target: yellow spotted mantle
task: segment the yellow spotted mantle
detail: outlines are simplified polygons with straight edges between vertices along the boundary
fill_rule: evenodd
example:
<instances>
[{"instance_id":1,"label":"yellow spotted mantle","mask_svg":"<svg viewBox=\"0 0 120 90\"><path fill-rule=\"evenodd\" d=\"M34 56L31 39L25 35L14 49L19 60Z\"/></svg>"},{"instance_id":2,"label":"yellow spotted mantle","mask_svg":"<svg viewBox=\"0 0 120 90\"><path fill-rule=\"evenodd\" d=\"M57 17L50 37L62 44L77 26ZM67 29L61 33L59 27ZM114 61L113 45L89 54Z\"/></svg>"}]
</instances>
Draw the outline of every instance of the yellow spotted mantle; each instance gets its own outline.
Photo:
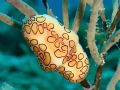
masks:
<instances>
[{"instance_id":1,"label":"yellow spotted mantle","mask_svg":"<svg viewBox=\"0 0 120 90\"><path fill-rule=\"evenodd\" d=\"M44 14L45 15L37 15L32 17L25 22L24 21L23 28L23 35L29 45L34 53L37 57L40 63L41 68L46 71L55 71L62 75L63 77L72 83L77 83L83 80L86 76L88 72L89 68L89 62L86 54L83 50L81 46L78 41L78 37L73 31L66 28L54 18L48 15Z\"/></svg>"}]
</instances>

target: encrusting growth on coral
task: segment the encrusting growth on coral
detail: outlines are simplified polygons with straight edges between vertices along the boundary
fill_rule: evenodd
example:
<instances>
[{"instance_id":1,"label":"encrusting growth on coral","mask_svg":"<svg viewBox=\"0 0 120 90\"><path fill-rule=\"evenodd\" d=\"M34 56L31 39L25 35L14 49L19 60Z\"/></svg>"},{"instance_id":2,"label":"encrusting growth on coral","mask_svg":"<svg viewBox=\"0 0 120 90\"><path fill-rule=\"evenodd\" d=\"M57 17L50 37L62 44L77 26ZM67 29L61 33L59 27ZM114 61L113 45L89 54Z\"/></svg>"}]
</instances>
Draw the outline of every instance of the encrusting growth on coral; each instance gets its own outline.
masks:
<instances>
[{"instance_id":1,"label":"encrusting growth on coral","mask_svg":"<svg viewBox=\"0 0 120 90\"><path fill-rule=\"evenodd\" d=\"M12 18L11 18L8 16L0 12L0 20L7 24L20 30L21 30L22 23L21 25L21 23L17 21Z\"/></svg>"},{"instance_id":2,"label":"encrusting growth on coral","mask_svg":"<svg viewBox=\"0 0 120 90\"><path fill-rule=\"evenodd\" d=\"M119 57L119 61L117 69L113 77L109 83L107 89L108 90L116 90L115 87L115 86L120 79L120 59Z\"/></svg>"},{"instance_id":3,"label":"encrusting growth on coral","mask_svg":"<svg viewBox=\"0 0 120 90\"><path fill-rule=\"evenodd\" d=\"M63 0L63 8L62 6L63 13L63 18L64 26L67 28L69 28L69 22L68 9L68 0Z\"/></svg>"},{"instance_id":4,"label":"encrusting growth on coral","mask_svg":"<svg viewBox=\"0 0 120 90\"><path fill-rule=\"evenodd\" d=\"M75 17L72 27L72 31L73 29L75 33L77 33L79 29L81 21L82 21L82 17L83 17L86 6L86 4L87 0L80 0L79 3L77 11Z\"/></svg>"},{"instance_id":5,"label":"encrusting growth on coral","mask_svg":"<svg viewBox=\"0 0 120 90\"><path fill-rule=\"evenodd\" d=\"M95 43L95 37L94 39L95 35L96 24L98 17L98 12L100 5L101 2L102 4L102 0L95 0L93 7L92 13L90 17L90 23L88 28L87 35L88 46L90 50L90 52L93 58L97 64L98 65L104 64L103 63L103 61L102 61L98 52L98 49Z\"/></svg>"}]
</instances>

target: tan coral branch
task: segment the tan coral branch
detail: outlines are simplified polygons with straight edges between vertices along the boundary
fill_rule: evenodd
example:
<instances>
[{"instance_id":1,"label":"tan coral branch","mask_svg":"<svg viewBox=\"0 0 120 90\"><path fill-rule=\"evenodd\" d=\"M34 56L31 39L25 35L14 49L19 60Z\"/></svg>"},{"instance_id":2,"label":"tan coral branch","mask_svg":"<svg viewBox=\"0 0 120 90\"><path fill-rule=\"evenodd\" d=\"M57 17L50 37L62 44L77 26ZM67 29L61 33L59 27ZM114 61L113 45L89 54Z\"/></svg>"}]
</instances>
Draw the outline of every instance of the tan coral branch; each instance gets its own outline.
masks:
<instances>
[{"instance_id":1,"label":"tan coral branch","mask_svg":"<svg viewBox=\"0 0 120 90\"><path fill-rule=\"evenodd\" d=\"M31 7L27 4L25 3L21 0L5 0L8 2L16 8L25 15L29 17L31 17L37 14L37 12Z\"/></svg>"},{"instance_id":2,"label":"tan coral branch","mask_svg":"<svg viewBox=\"0 0 120 90\"><path fill-rule=\"evenodd\" d=\"M75 18L72 26L72 30L76 31L74 32L77 33L78 32L80 24L82 20L83 15L86 7L86 4L87 0L80 0L79 3L78 10L77 10Z\"/></svg>"},{"instance_id":3,"label":"tan coral branch","mask_svg":"<svg viewBox=\"0 0 120 90\"><path fill-rule=\"evenodd\" d=\"M101 3L100 6L99 10L102 21L104 29L106 30L107 29L107 25L105 16L104 11L105 9L103 3Z\"/></svg>"},{"instance_id":4,"label":"tan coral branch","mask_svg":"<svg viewBox=\"0 0 120 90\"><path fill-rule=\"evenodd\" d=\"M99 52L98 54L98 49L95 43L95 37L94 39L95 35L96 24L98 17L98 12L100 5L101 2L102 4L102 0L95 0L93 7L92 13L90 17L90 23L88 29L87 36L88 46L90 50L90 52L94 60L97 64L97 65L101 65L103 62L100 57Z\"/></svg>"},{"instance_id":5,"label":"tan coral branch","mask_svg":"<svg viewBox=\"0 0 120 90\"><path fill-rule=\"evenodd\" d=\"M119 5L119 10L117 12L117 14L116 14L114 19L111 25L108 33L107 34L106 40L110 38L110 37L115 31L115 27L117 23L120 16L120 7Z\"/></svg>"},{"instance_id":6,"label":"tan coral branch","mask_svg":"<svg viewBox=\"0 0 120 90\"><path fill-rule=\"evenodd\" d=\"M109 83L107 87L107 90L115 90L115 86L120 79L120 63L119 63L118 67L113 77ZM120 61L120 59L118 60Z\"/></svg>"},{"instance_id":7,"label":"tan coral branch","mask_svg":"<svg viewBox=\"0 0 120 90\"><path fill-rule=\"evenodd\" d=\"M104 45L102 49L102 53L105 54L106 54L106 53L110 48L111 47L120 39L120 30L119 30L113 34L107 41Z\"/></svg>"},{"instance_id":8,"label":"tan coral branch","mask_svg":"<svg viewBox=\"0 0 120 90\"><path fill-rule=\"evenodd\" d=\"M104 3L100 3L100 6L99 10L101 18L103 23L104 29L108 29L107 28L106 20L104 12L105 9L103 4ZM93 0L87 0L87 4L92 7L93 5ZM103 0L101 1L103 2Z\"/></svg>"},{"instance_id":9,"label":"tan coral branch","mask_svg":"<svg viewBox=\"0 0 120 90\"><path fill-rule=\"evenodd\" d=\"M52 11L49 6L49 5L46 0L42 0L44 5L45 6L47 10L47 14L53 17L55 17Z\"/></svg>"},{"instance_id":10,"label":"tan coral branch","mask_svg":"<svg viewBox=\"0 0 120 90\"><path fill-rule=\"evenodd\" d=\"M113 22L114 19L118 10L118 0L113 0L113 9L111 21Z\"/></svg>"},{"instance_id":11,"label":"tan coral branch","mask_svg":"<svg viewBox=\"0 0 120 90\"><path fill-rule=\"evenodd\" d=\"M49 15L53 17L55 17L51 9L47 9L48 16Z\"/></svg>"},{"instance_id":12,"label":"tan coral branch","mask_svg":"<svg viewBox=\"0 0 120 90\"><path fill-rule=\"evenodd\" d=\"M87 0L87 4L92 7L93 5L93 1L95 0Z\"/></svg>"},{"instance_id":13,"label":"tan coral branch","mask_svg":"<svg viewBox=\"0 0 120 90\"><path fill-rule=\"evenodd\" d=\"M20 22L17 21L4 14L0 12L0 20L7 24L20 30L21 30L21 26Z\"/></svg>"},{"instance_id":14,"label":"tan coral branch","mask_svg":"<svg viewBox=\"0 0 120 90\"><path fill-rule=\"evenodd\" d=\"M63 20L65 27L69 28L69 22L68 9L68 0L63 0L63 8L62 6L63 14Z\"/></svg>"}]
</instances>

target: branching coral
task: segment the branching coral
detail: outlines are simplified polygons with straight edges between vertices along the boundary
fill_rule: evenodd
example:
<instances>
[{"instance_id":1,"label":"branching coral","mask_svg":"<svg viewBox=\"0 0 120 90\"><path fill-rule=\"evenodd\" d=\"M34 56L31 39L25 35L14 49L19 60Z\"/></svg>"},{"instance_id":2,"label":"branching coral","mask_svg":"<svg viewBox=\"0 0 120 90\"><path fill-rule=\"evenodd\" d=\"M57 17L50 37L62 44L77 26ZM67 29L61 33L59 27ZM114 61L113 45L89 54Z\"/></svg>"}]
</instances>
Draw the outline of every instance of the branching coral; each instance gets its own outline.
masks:
<instances>
[{"instance_id":1,"label":"branching coral","mask_svg":"<svg viewBox=\"0 0 120 90\"><path fill-rule=\"evenodd\" d=\"M118 41L120 38L120 30L117 31L113 34L112 35L107 41L103 47L102 48L102 53L105 54L106 54L109 49L117 42L118 42Z\"/></svg>"},{"instance_id":2,"label":"branching coral","mask_svg":"<svg viewBox=\"0 0 120 90\"><path fill-rule=\"evenodd\" d=\"M118 0L115 0L113 10L112 22L111 27L107 27L106 18L105 19L103 0L80 0L79 3L74 20L73 24L72 26L72 30L69 30L69 25L68 4L68 0L63 0L63 20L64 26L60 23L54 18L54 19L51 17L55 17L47 2L47 0L42 0L42 1L44 5L47 10L48 15L44 15L40 16L40 15L36 16L34 15L38 14L34 9L27 4L20 0L5 0L8 2L16 8L26 16L27 18L30 17L30 19L25 22L24 21L23 31L23 35L34 52L34 53L38 58L41 65L41 68L46 71L50 71L52 70L57 72L64 76L64 78L72 82L77 83L75 82L80 82L83 88L83 89L88 90L95 89L93 90L98 90L99 88L100 81L104 64L104 61L107 54L106 53L120 38L120 30L116 31L115 27L117 24L120 14L120 6L118 11L117 9L118 7ZM85 78L88 71L89 65L86 54L84 52L78 42L78 38L76 34L74 34L78 32L85 10L86 6L86 4L88 4L92 7L89 26L88 25L87 38L88 46L90 50L90 52L94 60L98 66L96 75L95 80L93 85L90 84ZM100 13L104 30L107 31L107 35L104 37L106 37L103 42L101 42L103 46L100 47L102 47L101 52L98 52L98 48L95 42L96 40L95 41L96 26L98 18L98 13ZM22 26L21 23L10 17L2 13L0 13L0 20L11 26L16 28L20 30ZM119 79L119 69L120 65L119 65L114 77L112 79L109 84L107 89L110 90L110 88L113 87L111 90L113 90ZM52 60L50 58L49 52L48 54L46 50L49 49L48 51L55 46L58 48L60 44L64 46L61 46L61 49L57 49L53 54L57 56L55 58L54 55L51 56ZM47 33L42 36L42 39L39 38L39 40L38 39L37 37L41 35L36 36L37 33L38 35L38 30L36 29L39 29L39 34ZM31 36L27 35L32 31L35 35L32 34L32 38L34 37L35 39L30 40ZM48 34L50 38L46 39L51 43L47 43L44 39ZM62 58L59 56L63 56L62 57L63 62L59 63L56 60ZM45 42L46 46L40 43L40 45L38 42L39 41L44 41L41 43ZM85 61L79 53L80 52L82 51L82 55L84 55L84 59L86 57ZM38 54L39 48L43 52ZM71 42L67 39L70 39L76 42ZM53 46L49 48L48 45L49 47L52 42ZM79 74L78 72L76 68L76 67L79 68ZM82 63L78 60L76 59L80 59L81 58ZM64 72L65 70L64 74L61 70L62 70L65 69ZM68 54L64 54L69 51L70 53ZM63 38L67 40L63 42ZM52 64L56 62L56 66ZM39 46L34 46L38 44L39 44ZM45 56L44 58L43 53L44 52ZM49 63L50 60L53 63ZM76 48L78 50L75 52ZM71 80L70 76L71 77L73 78ZM74 69L72 68L74 65ZM49 65L49 67L48 68L48 63ZM46 22L43 21L47 20L46 21ZM58 27L58 29L55 28ZM52 41L53 39L54 43ZM51 50L54 51L54 49ZM57 53L60 52L60 54ZM53 23L56 22L55 24ZM74 36L73 38L71 37ZM67 66L69 65L70 67ZM70 73L73 72L75 73Z\"/></svg>"},{"instance_id":3,"label":"branching coral","mask_svg":"<svg viewBox=\"0 0 120 90\"><path fill-rule=\"evenodd\" d=\"M72 30L76 31L74 32L77 33L78 32L80 24L82 20L83 15L86 7L86 4L87 0L80 0L79 3L78 10L77 10L75 18L72 26Z\"/></svg>"},{"instance_id":4,"label":"branching coral","mask_svg":"<svg viewBox=\"0 0 120 90\"><path fill-rule=\"evenodd\" d=\"M37 13L34 9L22 1L20 0L5 0L8 2L20 11L25 15L29 17L36 15Z\"/></svg>"},{"instance_id":5,"label":"branching coral","mask_svg":"<svg viewBox=\"0 0 120 90\"><path fill-rule=\"evenodd\" d=\"M64 24L68 29L69 27L69 22L68 9L68 0L63 0L63 8L62 6L63 14L63 20Z\"/></svg>"},{"instance_id":6,"label":"branching coral","mask_svg":"<svg viewBox=\"0 0 120 90\"><path fill-rule=\"evenodd\" d=\"M21 23L13 19L6 15L2 13L0 13L0 20L7 24L20 30L22 25L21 24Z\"/></svg>"},{"instance_id":7,"label":"branching coral","mask_svg":"<svg viewBox=\"0 0 120 90\"><path fill-rule=\"evenodd\" d=\"M102 58L101 60L100 56L98 52L98 49L95 43L95 38L94 37L95 35L96 25L98 17L98 12L100 5L101 2L102 4L102 0L96 0L93 6L92 15L91 13L89 28L88 26L87 36L88 46L92 55L92 56L97 64L100 65L103 63Z\"/></svg>"}]
</instances>

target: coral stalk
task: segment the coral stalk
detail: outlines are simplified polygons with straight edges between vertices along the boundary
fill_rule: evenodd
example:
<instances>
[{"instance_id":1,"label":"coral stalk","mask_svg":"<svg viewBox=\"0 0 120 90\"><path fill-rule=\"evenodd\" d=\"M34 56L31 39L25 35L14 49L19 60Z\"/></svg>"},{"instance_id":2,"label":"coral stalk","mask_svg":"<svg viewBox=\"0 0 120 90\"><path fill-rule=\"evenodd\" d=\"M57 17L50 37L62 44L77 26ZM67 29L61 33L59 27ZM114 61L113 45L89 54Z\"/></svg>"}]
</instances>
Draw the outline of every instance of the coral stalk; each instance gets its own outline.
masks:
<instances>
[{"instance_id":1,"label":"coral stalk","mask_svg":"<svg viewBox=\"0 0 120 90\"><path fill-rule=\"evenodd\" d=\"M0 12L0 20L7 24L20 30L21 30L22 25L21 24L21 23L17 21L12 18L11 18L8 16Z\"/></svg>"},{"instance_id":2,"label":"coral stalk","mask_svg":"<svg viewBox=\"0 0 120 90\"><path fill-rule=\"evenodd\" d=\"M107 28L106 20L104 12L105 9L104 8L103 3L100 4L100 9L99 10L102 21L104 29L106 30Z\"/></svg>"},{"instance_id":3,"label":"coral stalk","mask_svg":"<svg viewBox=\"0 0 120 90\"><path fill-rule=\"evenodd\" d=\"M93 90L98 90L99 89L99 85L102 73L103 69L103 65L99 65L97 69L97 71L94 83L95 89Z\"/></svg>"},{"instance_id":4,"label":"coral stalk","mask_svg":"<svg viewBox=\"0 0 120 90\"><path fill-rule=\"evenodd\" d=\"M96 74L95 82L94 81L95 89L94 90L98 90L99 86L100 79L102 74L102 70L103 70L103 65L102 66L98 66L98 68L97 68L97 74ZM120 11L117 12L117 15L115 16L115 18L110 28L109 33L107 34L107 36L106 36L106 40L108 40L107 42L109 42L108 38L109 39L109 38L113 34L114 29L118 21L118 19L120 15ZM102 49L103 51L102 52L101 55L103 55L103 58L105 60L106 57L106 52L111 47L111 44L114 44L110 42L111 44L110 44L107 46L107 44L106 44L103 46L103 49ZM118 37L118 35L116 36L116 34L113 36ZM104 47L106 47L106 51ZM114 41L116 41L115 39ZM119 9L120 10L120 8ZM117 33L117 32L116 33ZM112 37L111 37L112 38ZM114 42L115 43L115 42ZM103 50L104 49L104 50ZM104 50L105 50L105 51Z\"/></svg>"},{"instance_id":5,"label":"coral stalk","mask_svg":"<svg viewBox=\"0 0 120 90\"><path fill-rule=\"evenodd\" d=\"M63 14L63 18L64 26L68 28L69 28L69 22L68 9L68 0L63 0L63 8L62 6Z\"/></svg>"},{"instance_id":6,"label":"coral stalk","mask_svg":"<svg viewBox=\"0 0 120 90\"><path fill-rule=\"evenodd\" d=\"M89 90L93 89L92 85L85 79L84 80L80 82L84 90Z\"/></svg>"},{"instance_id":7,"label":"coral stalk","mask_svg":"<svg viewBox=\"0 0 120 90\"><path fill-rule=\"evenodd\" d=\"M103 4L104 3L100 3L100 7L99 10L100 14L103 24L105 31L107 29L106 18L105 19L104 8ZM87 0L87 4L92 7L93 5L93 0ZM103 0L101 1L103 2Z\"/></svg>"},{"instance_id":8,"label":"coral stalk","mask_svg":"<svg viewBox=\"0 0 120 90\"><path fill-rule=\"evenodd\" d=\"M48 8L47 11L48 15L53 16L51 17L55 17L51 9Z\"/></svg>"},{"instance_id":9,"label":"coral stalk","mask_svg":"<svg viewBox=\"0 0 120 90\"><path fill-rule=\"evenodd\" d=\"M79 3L79 4L75 17L72 27L72 30L74 30L76 34L78 31L80 26L81 20L82 22L82 17L83 17L86 6L86 4L87 0L80 0Z\"/></svg>"},{"instance_id":10,"label":"coral stalk","mask_svg":"<svg viewBox=\"0 0 120 90\"><path fill-rule=\"evenodd\" d=\"M119 30L116 32L107 40L102 49L102 53L105 54L106 54L106 53L110 48L111 47L120 39L120 30Z\"/></svg>"},{"instance_id":11,"label":"coral stalk","mask_svg":"<svg viewBox=\"0 0 120 90\"><path fill-rule=\"evenodd\" d=\"M27 4L25 3L21 0L5 0L12 5L20 11L20 12L29 17L31 17L37 14L37 12L31 7Z\"/></svg>"},{"instance_id":12,"label":"coral stalk","mask_svg":"<svg viewBox=\"0 0 120 90\"><path fill-rule=\"evenodd\" d=\"M102 61L98 52L98 49L95 43L95 37L94 39L95 35L96 24L98 17L98 12L100 4L102 1L103 0L95 0L93 7L92 13L90 17L90 23L88 28L87 35L88 46L90 50L90 52L93 58L97 64L98 65L104 64L103 63L103 61Z\"/></svg>"},{"instance_id":13,"label":"coral stalk","mask_svg":"<svg viewBox=\"0 0 120 90\"><path fill-rule=\"evenodd\" d=\"M92 7L93 5L93 1L95 0L87 0L87 4Z\"/></svg>"},{"instance_id":14,"label":"coral stalk","mask_svg":"<svg viewBox=\"0 0 120 90\"><path fill-rule=\"evenodd\" d=\"M47 10L47 14L53 17L56 17L54 15L47 2L47 0L42 0L42 1L44 5Z\"/></svg>"},{"instance_id":15,"label":"coral stalk","mask_svg":"<svg viewBox=\"0 0 120 90\"><path fill-rule=\"evenodd\" d=\"M107 35L106 40L110 38L110 37L114 32L115 27L118 21L120 14L120 7L119 5L119 9L114 19L109 31Z\"/></svg>"},{"instance_id":16,"label":"coral stalk","mask_svg":"<svg viewBox=\"0 0 120 90\"><path fill-rule=\"evenodd\" d=\"M113 22L113 21L118 10L118 0L113 0L113 9L111 21Z\"/></svg>"}]
</instances>

